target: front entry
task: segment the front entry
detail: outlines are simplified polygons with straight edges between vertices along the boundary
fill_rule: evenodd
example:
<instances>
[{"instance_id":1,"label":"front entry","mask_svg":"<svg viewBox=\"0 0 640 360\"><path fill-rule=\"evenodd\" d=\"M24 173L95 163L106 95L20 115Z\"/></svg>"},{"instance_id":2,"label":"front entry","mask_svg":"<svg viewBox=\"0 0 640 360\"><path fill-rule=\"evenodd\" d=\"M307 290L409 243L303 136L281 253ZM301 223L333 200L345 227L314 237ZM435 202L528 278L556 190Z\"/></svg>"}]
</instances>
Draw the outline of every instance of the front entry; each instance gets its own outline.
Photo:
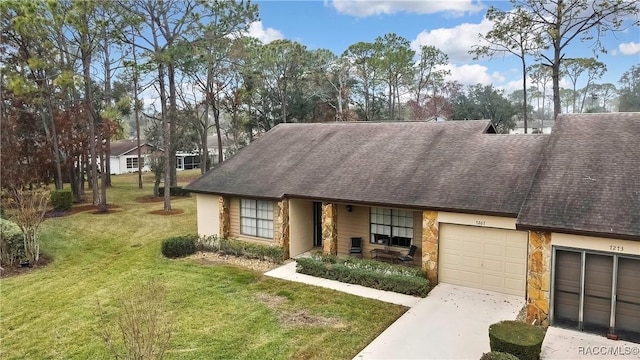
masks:
<instances>
[{"instance_id":1,"label":"front entry","mask_svg":"<svg viewBox=\"0 0 640 360\"><path fill-rule=\"evenodd\" d=\"M575 249L554 249L554 268L551 316L553 324L601 334L618 334L622 339L636 341L640 340L640 258L616 254L593 252Z\"/></svg>"},{"instance_id":2,"label":"front entry","mask_svg":"<svg viewBox=\"0 0 640 360\"><path fill-rule=\"evenodd\" d=\"M322 247L322 202L314 202L313 205L313 247Z\"/></svg>"}]
</instances>

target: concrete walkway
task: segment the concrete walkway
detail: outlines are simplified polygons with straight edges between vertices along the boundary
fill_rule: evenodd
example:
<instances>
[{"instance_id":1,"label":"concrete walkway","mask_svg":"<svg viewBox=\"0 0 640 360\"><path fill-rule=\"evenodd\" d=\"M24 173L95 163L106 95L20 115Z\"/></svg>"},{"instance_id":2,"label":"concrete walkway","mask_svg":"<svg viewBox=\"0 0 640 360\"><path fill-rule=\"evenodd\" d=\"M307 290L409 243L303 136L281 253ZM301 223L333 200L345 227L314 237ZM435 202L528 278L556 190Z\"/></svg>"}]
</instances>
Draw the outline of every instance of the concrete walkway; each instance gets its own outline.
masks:
<instances>
[{"instance_id":1,"label":"concrete walkway","mask_svg":"<svg viewBox=\"0 0 640 360\"><path fill-rule=\"evenodd\" d=\"M488 332L489 325L502 320L514 320L526 301L521 297L446 284L438 284L426 298L422 299L358 354L354 359L479 359L484 352L490 351Z\"/></svg>"},{"instance_id":2,"label":"concrete walkway","mask_svg":"<svg viewBox=\"0 0 640 360\"><path fill-rule=\"evenodd\" d=\"M578 331L565 329L554 327L549 327L544 340L541 355L541 359L548 360L571 359L634 359L636 360L640 359L640 344L622 341L618 341L610 340L603 336L585 333Z\"/></svg>"},{"instance_id":3,"label":"concrete walkway","mask_svg":"<svg viewBox=\"0 0 640 360\"><path fill-rule=\"evenodd\" d=\"M266 272L265 275L276 278L303 283L331 289L359 296L378 300L390 303L411 307L415 305L421 298L413 296L386 291L374 289L358 285L349 284L327 279L320 278L298 273L296 271L296 262L291 262L273 270Z\"/></svg>"}]
</instances>

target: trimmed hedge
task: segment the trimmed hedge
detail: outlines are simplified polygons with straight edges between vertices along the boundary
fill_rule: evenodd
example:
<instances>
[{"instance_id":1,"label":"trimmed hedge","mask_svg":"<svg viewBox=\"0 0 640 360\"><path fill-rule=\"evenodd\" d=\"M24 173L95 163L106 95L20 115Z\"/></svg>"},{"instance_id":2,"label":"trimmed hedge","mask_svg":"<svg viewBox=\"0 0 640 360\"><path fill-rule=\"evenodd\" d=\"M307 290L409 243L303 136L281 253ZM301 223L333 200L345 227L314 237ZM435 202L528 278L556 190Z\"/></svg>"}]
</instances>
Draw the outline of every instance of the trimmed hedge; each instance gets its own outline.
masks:
<instances>
[{"instance_id":1,"label":"trimmed hedge","mask_svg":"<svg viewBox=\"0 0 640 360\"><path fill-rule=\"evenodd\" d=\"M511 354L502 352L494 351L489 352L485 353L481 356L480 360L519 360L517 357Z\"/></svg>"},{"instance_id":2,"label":"trimmed hedge","mask_svg":"<svg viewBox=\"0 0 640 360\"><path fill-rule=\"evenodd\" d=\"M225 254L247 258L265 260L279 264L283 262L285 253L281 247L275 246L264 245L233 239L220 238L216 236L212 236L208 237L202 237L198 239L197 244L199 250L218 252Z\"/></svg>"},{"instance_id":3,"label":"trimmed hedge","mask_svg":"<svg viewBox=\"0 0 640 360\"><path fill-rule=\"evenodd\" d=\"M163 241L161 251L164 256L170 258L175 258L187 256L195 253L197 249L196 246L197 235L183 235L185 236L180 236L168 238Z\"/></svg>"},{"instance_id":4,"label":"trimmed hedge","mask_svg":"<svg viewBox=\"0 0 640 360\"><path fill-rule=\"evenodd\" d=\"M425 297L428 293L430 289L429 282L420 271L420 276L401 274L404 269L396 269L392 264L384 264L379 267L371 264L371 260L352 259L350 258L340 259L328 258L301 258L297 259L297 272L309 275L338 281L347 283L360 285L377 289L396 292L411 295ZM380 271L380 269L384 269L389 271Z\"/></svg>"},{"instance_id":5,"label":"trimmed hedge","mask_svg":"<svg viewBox=\"0 0 640 360\"><path fill-rule=\"evenodd\" d=\"M170 196L184 197L188 197L190 196L190 192L182 187L178 186L173 186L171 187L170 188ZM161 196L160 197L164 196L165 187L159 187L158 190L158 196Z\"/></svg>"},{"instance_id":6,"label":"trimmed hedge","mask_svg":"<svg viewBox=\"0 0 640 360\"><path fill-rule=\"evenodd\" d=\"M545 331L543 329L520 321L510 320L492 324L489 328L490 349L494 352L503 352L511 354L522 360L538 360L540 356L542 344L545 336Z\"/></svg>"},{"instance_id":7,"label":"trimmed hedge","mask_svg":"<svg viewBox=\"0 0 640 360\"><path fill-rule=\"evenodd\" d=\"M67 211L70 210L72 206L73 200L72 192L69 190L55 190L51 192L51 203L55 210Z\"/></svg>"},{"instance_id":8,"label":"trimmed hedge","mask_svg":"<svg viewBox=\"0 0 640 360\"><path fill-rule=\"evenodd\" d=\"M5 265L12 265L19 261L25 257L23 232L18 225L11 221L4 219L0 219L0 264Z\"/></svg>"}]
</instances>

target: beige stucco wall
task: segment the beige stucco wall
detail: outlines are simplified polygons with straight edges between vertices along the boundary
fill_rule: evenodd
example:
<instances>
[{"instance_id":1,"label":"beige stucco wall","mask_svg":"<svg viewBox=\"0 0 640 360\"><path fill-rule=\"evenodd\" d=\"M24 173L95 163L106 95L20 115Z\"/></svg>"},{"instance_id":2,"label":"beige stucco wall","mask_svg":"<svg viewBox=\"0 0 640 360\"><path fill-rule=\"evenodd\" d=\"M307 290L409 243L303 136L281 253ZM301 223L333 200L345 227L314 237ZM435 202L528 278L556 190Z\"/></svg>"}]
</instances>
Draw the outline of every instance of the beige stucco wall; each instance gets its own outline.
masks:
<instances>
[{"instance_id":1,"label":"beige stucco wall","mask_svg":"<svg viewBox=\"0 0 640 360\"><path fill-rule=\"evenodd\" d=\"M468 214L445 212L438 212L438 222L443 223L447 223L464 225L499 228L514 230L516 229L516 219L503 217Z\"/></svg>"},{"instance_id":2,"label":"beige stucco wall","mask_svg":"<svg viewBox=\"0 0 640 360\"><path fill-rule=\"evenodd\" d=\"M289 210L290 242L289 249L291 258L312 249L313 245L313 202L299 199L289 199Z\"/></svg>"},{"instance_id":3,"label":"beige stucco wall","mask_svg":"<svg viewBox=\"0 0 640 360\"><path fill-rule=\"evenodd\" d=\"M640 242L636 241L584 236L574 235L559 233L552 233L551 242L552 246L563 246L575 248L625 254L640 255Z\"/></svg>"},{"instance_id":4,"label":"beige stucco wall","mask_svg":"<svg viewBox=\"0 0 640 360\"><path fill-rule=\"evenodd\" d=\"M200 194L196 194L197 214L197 220L198 234L202 236L206 236L219 235L219 196L215 195Z\"/></svg>"},{"instance_id":5,"label":"beige stucco wall","mask_svg":"<svg viewBox=\"0 0 640 360\"><path fill-rule=\"evenodd\" d=\"M236 197L230 199L230 237L235 238L241 240L263 244L270 244L274 242L274 239L269 239L244 235L240 233L240 199ZM276 202L274 202L274 221L277 215L275 212L278 208ZM274 228L274 236L276 235L277 231L276 232ZM275 227L275 221L274 224Z\"/></svg>"}]
</instances>

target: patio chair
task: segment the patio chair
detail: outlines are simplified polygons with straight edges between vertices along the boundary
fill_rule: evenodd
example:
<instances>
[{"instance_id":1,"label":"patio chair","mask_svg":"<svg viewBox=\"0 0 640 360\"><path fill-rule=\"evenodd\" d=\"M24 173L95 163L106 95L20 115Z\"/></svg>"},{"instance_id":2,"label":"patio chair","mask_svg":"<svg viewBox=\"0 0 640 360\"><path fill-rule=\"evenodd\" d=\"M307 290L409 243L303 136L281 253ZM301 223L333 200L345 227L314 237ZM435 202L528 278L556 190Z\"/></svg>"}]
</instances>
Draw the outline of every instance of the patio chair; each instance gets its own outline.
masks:
<instances>
[{"instance_id":1,"label":"patio chair","mask_svg":"<svg viewBox=\"0 0 640 360\"><path fill-rule=\"evenodd\" d=\"M354 256L362 258L363 257L362 252L362 238L360 237L352 237L351 240L351 246L349 254L350 256Z\"/></svg>"},{"instance_id":2,"label":"patio chair","mask_svg":"<svg viewBox=\"0 0 640 360\"><path fill-rule=\"evenodd\" d=\"M409 251L407 255L399 256L397 260L402 262L403 264L408 263L413 263L413 258L417 249L418 248L414 245L411 245Z\"/></svg>"}]
</instances>

